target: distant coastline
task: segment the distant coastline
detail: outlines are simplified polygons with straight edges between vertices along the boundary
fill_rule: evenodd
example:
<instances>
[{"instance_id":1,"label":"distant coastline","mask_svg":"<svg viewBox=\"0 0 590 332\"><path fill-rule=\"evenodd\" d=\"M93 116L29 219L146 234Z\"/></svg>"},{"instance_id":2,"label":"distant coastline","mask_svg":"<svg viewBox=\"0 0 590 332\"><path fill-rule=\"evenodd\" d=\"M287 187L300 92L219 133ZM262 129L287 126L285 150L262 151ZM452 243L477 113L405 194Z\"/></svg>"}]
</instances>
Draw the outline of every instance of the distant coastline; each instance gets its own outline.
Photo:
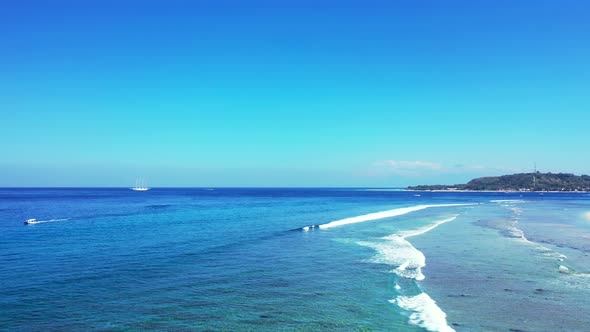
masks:
<instances>
[{"instance_id":1,"label":"distant coastline","mask_svg":"<svg viewBox=\"0 0 590 332\"><path fill-rule=\"evenodd\" d=\"M417 192L446 192L469 193L473 192L486 193L565 193L590 194L590 190L586 191L579 191L581 190L573 191L544 191L540 190L532 191L527 191L505 190L478 190L456 189L451 188L447 189L412 189L408 188L402 190L404 191Z\"/></svg>"},{"instance_id":2,"label":"distant coastline","mask_svg":"<svg viewBox=\"0 0 590 332\"><path fill-rule=\"evenodd\" d=\"M590 192L590 176L586 175L577 175L566 173L547 173L536 172L532 173L523 173L491 177L483 177L474 179L465 184L443 185L427 185L409 186L405 190L418 191L464 192L545 192L552 193L563 192L586 193Z\"/></svg>"}]
</instances>

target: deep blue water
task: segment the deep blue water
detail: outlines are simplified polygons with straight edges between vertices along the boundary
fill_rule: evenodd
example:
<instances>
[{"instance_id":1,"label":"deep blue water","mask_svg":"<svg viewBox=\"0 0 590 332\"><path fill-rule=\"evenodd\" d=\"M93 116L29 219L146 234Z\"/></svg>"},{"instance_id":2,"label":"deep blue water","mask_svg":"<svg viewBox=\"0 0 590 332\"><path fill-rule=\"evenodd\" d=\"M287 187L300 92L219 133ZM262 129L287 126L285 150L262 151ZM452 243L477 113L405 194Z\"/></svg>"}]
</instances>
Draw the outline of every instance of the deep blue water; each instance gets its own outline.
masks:
<instances>
[{"instance_id":1,"label":"deep blue water","mask_svg":"<svg viewBox=\"0 0 590 332\"><path fill-rule=\"evenodd\" d=\"M120 188L112 189L0 189L0 330L120 330L261 331L495 331L521 330L526 331L585 331L590 324L590 203L588 194L445 193L340 189L232 189L228 188L154 189L144 193ZM419 205L443 205L387 217L325 229L301 230L305 226L326 224L337 220ZM67 219L25 226L22 221L31 218L44 221Z\"/></svg>"}]
</instances>

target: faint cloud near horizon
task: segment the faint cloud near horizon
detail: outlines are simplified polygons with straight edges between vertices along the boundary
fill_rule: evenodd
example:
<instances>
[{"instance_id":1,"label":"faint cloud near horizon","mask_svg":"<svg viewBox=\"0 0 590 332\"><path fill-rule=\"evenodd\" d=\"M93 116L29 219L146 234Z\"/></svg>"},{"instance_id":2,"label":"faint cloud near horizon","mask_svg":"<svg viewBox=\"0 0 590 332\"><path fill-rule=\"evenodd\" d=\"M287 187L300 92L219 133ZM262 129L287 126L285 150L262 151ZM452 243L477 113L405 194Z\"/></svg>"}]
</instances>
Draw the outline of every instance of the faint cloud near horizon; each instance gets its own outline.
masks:
<instances>
[{"instance_id":1,"label":"faint cloud near horizon","mask_svg":"<svg viewBox=\"0 0 590 332\"><path fill-rule=\"evenodd\" d=\"M388 160L375 163L376 166L384 166L389 167L395 169L439 169L443 166L439 163L420 161L403 161Z\"/></svg>"},{"instance_id":2,"label":"faint cloud near horizon","mask_svg":"<svg viewBox=\"0 0 590 332\"><path fill-rule=\"evenodd\" d=\"M369 176L377 176L396 175L408 177L416 177L426 173L430 174L441 169L443 166L439 163L424 161L408 161L386 160L374 163L372 168L368 173Z\"/></svg>"},{"instance_id":3,"label":"faint cloud near horizon","mask_svg":"<svg viewBox=\"0 0 590 332\"><path fill-rule=\"evenodd\" d=\"M521 172L521 169L505 167L490 167L478 165L468 165L457 163L450 166L445 165L439 162L423 161L409 161L385 160L383 161L375 162L368 175L372 176L395 175L413 177L453 174L479 174L483 175L487 174L492 175L496 175L502 172Z\"/></svg>"}]
</instances>

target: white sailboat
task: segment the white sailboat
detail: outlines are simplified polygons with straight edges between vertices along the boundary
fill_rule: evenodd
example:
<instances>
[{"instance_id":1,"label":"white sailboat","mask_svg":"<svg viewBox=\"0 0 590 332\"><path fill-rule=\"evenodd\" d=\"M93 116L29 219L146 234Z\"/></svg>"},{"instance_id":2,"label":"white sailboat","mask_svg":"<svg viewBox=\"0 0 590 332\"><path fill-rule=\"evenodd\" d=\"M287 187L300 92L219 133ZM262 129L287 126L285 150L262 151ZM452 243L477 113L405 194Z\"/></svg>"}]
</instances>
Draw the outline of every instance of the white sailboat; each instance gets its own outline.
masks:
<instances>
[{"instance_id":1,"label":"white sailboat","mask_svg":"<svg viewBox=\"0 0 590 332\"><path fill-rule=\"evenodd\" d=\"M147 181L146 183L145 179L138 179L137 178L135 187L129 189L136 191L147 191L151 188L147 187Z\"/></svg>"}]
</instances>

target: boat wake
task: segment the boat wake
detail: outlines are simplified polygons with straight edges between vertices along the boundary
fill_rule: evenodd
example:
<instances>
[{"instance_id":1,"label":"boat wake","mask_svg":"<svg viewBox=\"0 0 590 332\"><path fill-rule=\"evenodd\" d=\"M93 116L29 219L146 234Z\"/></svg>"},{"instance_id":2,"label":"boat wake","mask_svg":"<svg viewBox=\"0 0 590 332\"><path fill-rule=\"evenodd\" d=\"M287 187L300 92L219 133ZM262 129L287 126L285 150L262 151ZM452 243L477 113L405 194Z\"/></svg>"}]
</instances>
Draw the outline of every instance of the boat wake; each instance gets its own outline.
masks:
<instances>
[{"instance_id":1,"label":"boat wake","mask_svg":"<svg viewBox=\"0 0 590 332\"><path fill-rule=\"evenodd\" d=\"M40 224L44 223L57 222L66 221L70 219L56 219L42 220L30 219L26 221L25 220L25 225Z\"/></svg>"},{"instance_id":2,"label":"boat wake","mask_svg":"<svg viewBox=\"0 0 590 332\"><path fill-rule=\"evenodd\" d=\"M420 205L409 207L400 208L367 214L359 216L342 219L334 221L324 224L307 226L300 229L306 231L317 229L327 229L345 225L365 222L375 220L398 216L425 209L440 207L450 207L461 206L478 205L475 203L464 203L462 204L444 204L424 205Z\"/></svg>"}]
</instances>

